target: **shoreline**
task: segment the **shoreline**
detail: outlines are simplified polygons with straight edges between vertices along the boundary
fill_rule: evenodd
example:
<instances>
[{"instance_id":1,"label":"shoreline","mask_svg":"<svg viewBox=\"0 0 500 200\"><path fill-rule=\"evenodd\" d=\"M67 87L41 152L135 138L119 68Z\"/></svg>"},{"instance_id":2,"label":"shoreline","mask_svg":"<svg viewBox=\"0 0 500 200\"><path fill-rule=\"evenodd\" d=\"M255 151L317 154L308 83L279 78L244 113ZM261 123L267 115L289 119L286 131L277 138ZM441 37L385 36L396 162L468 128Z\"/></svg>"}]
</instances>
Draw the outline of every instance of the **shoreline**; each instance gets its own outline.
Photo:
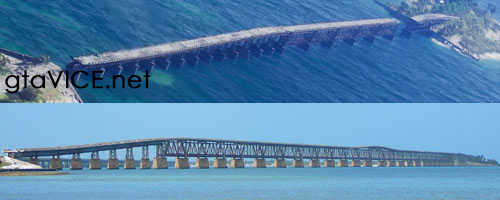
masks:
<instances>
[{"instance_id":1,"label":"shoreline","mask_svg":"<svg viewBox=\"0 0 500 200\"><path fill-rule=\"evenodd\" d=\"M40 176L57 175L67 175L70 173L64 172L51 172L31 171L32 172L26 171L14 171L10 172L0 172L0 176Z\"/></svg>"}]
</instances>

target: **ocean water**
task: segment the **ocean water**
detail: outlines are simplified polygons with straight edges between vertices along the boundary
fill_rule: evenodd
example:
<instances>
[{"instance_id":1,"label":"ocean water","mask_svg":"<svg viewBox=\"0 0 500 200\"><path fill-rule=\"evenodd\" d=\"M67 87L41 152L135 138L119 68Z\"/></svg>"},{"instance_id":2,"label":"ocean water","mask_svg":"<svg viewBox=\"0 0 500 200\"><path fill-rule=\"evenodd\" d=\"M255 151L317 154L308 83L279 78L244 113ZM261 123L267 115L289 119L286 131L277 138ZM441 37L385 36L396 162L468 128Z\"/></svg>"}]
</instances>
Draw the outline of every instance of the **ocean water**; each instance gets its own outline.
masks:
<instances>
[{"instance_id":1,"label":"ocean water","mask_svg":"<svg viewBox=\"0 0 500 200\"><path fill-rule=\"evenodd\" d=\"M89 102L500 102L500 62L489 61L479 62L466 58L438 45L418 34L409 39L398 36L391 42L378 38L373 45L360 41L353 46L342 43L335 44L331 50L314 47L307 52L297 48L289 48L284 55L231 62L215 63L209 66L204 64L165 71L155 70L148 89L82 89L78 91L84 101ZM64 1L58 0L41 1L37 0L0 0L0 46L32 55L49 54L54 62L63 67L75 56L157 44L259 27L386 17L391 16L371 0L307 0L299 1L277 0L215 0L211 1L201 0L89 0L85 1L71 0ZM497 4L496 0L487 0Z\"/></svg>"},{"instance_id":2,"label":"ocean water","mask_svg":"<svg viewBox=\"0 0 500 200\"><path fill-rule=\"evenodd\" d=\"M437 199L441 200L476 199L500 199L500 168L496 167L486 168L456 168L434 167L432 168L307 168L297 169L293 168L279 169L270 168L262 169L247 168L243 169L201 169L179 170L175 169L161 170L131 170L69 171L70 175L53 176L0 177L0 199L150 199L312 199Z\"/></svg>"}]
</instances>

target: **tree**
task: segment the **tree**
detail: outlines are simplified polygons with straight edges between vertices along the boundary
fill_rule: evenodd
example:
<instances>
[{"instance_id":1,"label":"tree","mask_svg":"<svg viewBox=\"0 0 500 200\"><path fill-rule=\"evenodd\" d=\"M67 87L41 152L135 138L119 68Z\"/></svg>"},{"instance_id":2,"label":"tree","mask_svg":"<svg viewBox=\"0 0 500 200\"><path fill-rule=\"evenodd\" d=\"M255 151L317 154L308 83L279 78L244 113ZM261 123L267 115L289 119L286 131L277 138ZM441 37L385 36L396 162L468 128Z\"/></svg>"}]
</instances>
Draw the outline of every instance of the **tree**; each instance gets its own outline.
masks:
<instances>
[{"instance_id":1,"label":"tree","mask_svg":"<svg viewBox=\"0 0 500 200\"><path fill-rule=\"evenodd\" d=\"M0 54L0 67L4 67L5 65L10 63L10 60L4 56L2 55L4 54Z\"/></svg>"}]
</instances>

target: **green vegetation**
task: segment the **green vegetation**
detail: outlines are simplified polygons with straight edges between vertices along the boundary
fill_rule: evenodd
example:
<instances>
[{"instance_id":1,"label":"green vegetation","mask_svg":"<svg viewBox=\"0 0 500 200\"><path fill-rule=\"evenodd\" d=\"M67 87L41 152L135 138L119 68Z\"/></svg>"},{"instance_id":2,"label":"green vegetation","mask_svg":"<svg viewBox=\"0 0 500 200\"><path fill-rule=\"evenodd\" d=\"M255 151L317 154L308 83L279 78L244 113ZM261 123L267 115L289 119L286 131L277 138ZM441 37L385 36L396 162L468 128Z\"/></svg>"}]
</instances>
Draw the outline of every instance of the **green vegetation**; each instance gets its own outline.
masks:
<instances>
[{"instance_id":1,"label":"green vegetation","mask_svg":"<svg viewBox=\"0 0 500 200\"><path fill-rule=\"evenodd\" d=\"M444 25L435 28L436 31L446 37L459 36L460 38L459 44L473 54L481 54L495 52L500 53L500 23L495 20L492 16L496 11L496 7L490 3L486 8L482 8L478 5L477 0L446 0L444 4L434 3L434 0L418 0L418 2L407 4L409 3L404 2L399 5L390 5L404 15L411 16L428 13L437 13L459 17L461 19L451 21ZM497 38L490 36L495 34ZM489 37L487 33L491 34Z\"/></svg>"},{"instance_id":2,"label":"green vegetation","mask_svg":"<svg viewBox=\"0 0 500 200\"><path fill-rule=\"evenodd\" d=\"M0 55L0 77L5 76L11 73L10 72L9 70L5 68L6 65L10 63L10 62L6 57L1 54Z\"/></svg>"},{"instance_id":3,"label":"green vegetation","mask_svg":"<svg viewBox=\"0 0 500 200\"><path fill-rule=\"evenodd\" d=\"M487 164L494 165L498 166L500 164L495 160L491 159L487 159L482 155L478 156L469 156L468 161L471 162L479 163L483 164Z\"/></svg>"},{"instance_id":4,"label":"green vegetation","mask_svg":"<svg viewBox=\"0 0 500 200\"><path fill-rule=\"evenodd\" d=\"M0 103L18 103L43 102L43 97L42 92L40 89L36 89L29 87L25 89L16 93L7 93L3 95L0 95Z\"/></svg>"}]
</instances>

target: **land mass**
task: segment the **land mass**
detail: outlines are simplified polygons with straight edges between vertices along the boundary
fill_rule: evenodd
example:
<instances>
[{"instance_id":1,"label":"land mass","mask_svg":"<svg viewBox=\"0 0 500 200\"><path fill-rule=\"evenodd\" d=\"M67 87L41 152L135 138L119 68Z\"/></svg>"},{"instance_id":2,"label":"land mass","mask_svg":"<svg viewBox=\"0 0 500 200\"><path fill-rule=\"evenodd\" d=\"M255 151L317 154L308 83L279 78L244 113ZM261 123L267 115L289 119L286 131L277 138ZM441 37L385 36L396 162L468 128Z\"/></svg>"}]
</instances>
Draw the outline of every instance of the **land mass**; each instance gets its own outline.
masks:
<instances>
[{"instance_id":1,"label":"land mass","mask_svg":"<svg viewBox=\"0 0 500 200\"><path fill-rule=\"evenodd\" d=\"M500 22L493 18L493 14L497 11L495 6L490 4L485 7L481 7L476 0L407 0L398 4L389 4L390 7L403 15L411 17L416 15L434 13L449 15L458 17L458 20L453 20L443 24L432 27L431 30L440 34L454 45L464 50L474 57L479 60L486 59L500 60Z\"/></svg>"},{"instance_id":2,"label":"land mass","mask_svg":"<svg viewBox=\"0 0 500 200\"><path fill-rule=\"evenodd\" d=\"M47 84L47 87L43 88L36 88L30 87L24 88L23 84L19 91L12 93L7 92L8 87L7 85L6 78L10 75L22 75L25 71L31 77L36 75L47 76L50 71L53 74L58 74L62 71L60 67L49 61L49 56L43 56L39 58L34 58L15 52L4 49L0 49L0 103L32 102L41 103L82 103L81 98L71 84L62 81L57 87L53 87L51 84ZM65 81L65 76L60 79ZM9 85L15 85L15 83L9 83ZM11 81L15 81L15 79L11 79Z\"/></svg>"}]
</instances>

